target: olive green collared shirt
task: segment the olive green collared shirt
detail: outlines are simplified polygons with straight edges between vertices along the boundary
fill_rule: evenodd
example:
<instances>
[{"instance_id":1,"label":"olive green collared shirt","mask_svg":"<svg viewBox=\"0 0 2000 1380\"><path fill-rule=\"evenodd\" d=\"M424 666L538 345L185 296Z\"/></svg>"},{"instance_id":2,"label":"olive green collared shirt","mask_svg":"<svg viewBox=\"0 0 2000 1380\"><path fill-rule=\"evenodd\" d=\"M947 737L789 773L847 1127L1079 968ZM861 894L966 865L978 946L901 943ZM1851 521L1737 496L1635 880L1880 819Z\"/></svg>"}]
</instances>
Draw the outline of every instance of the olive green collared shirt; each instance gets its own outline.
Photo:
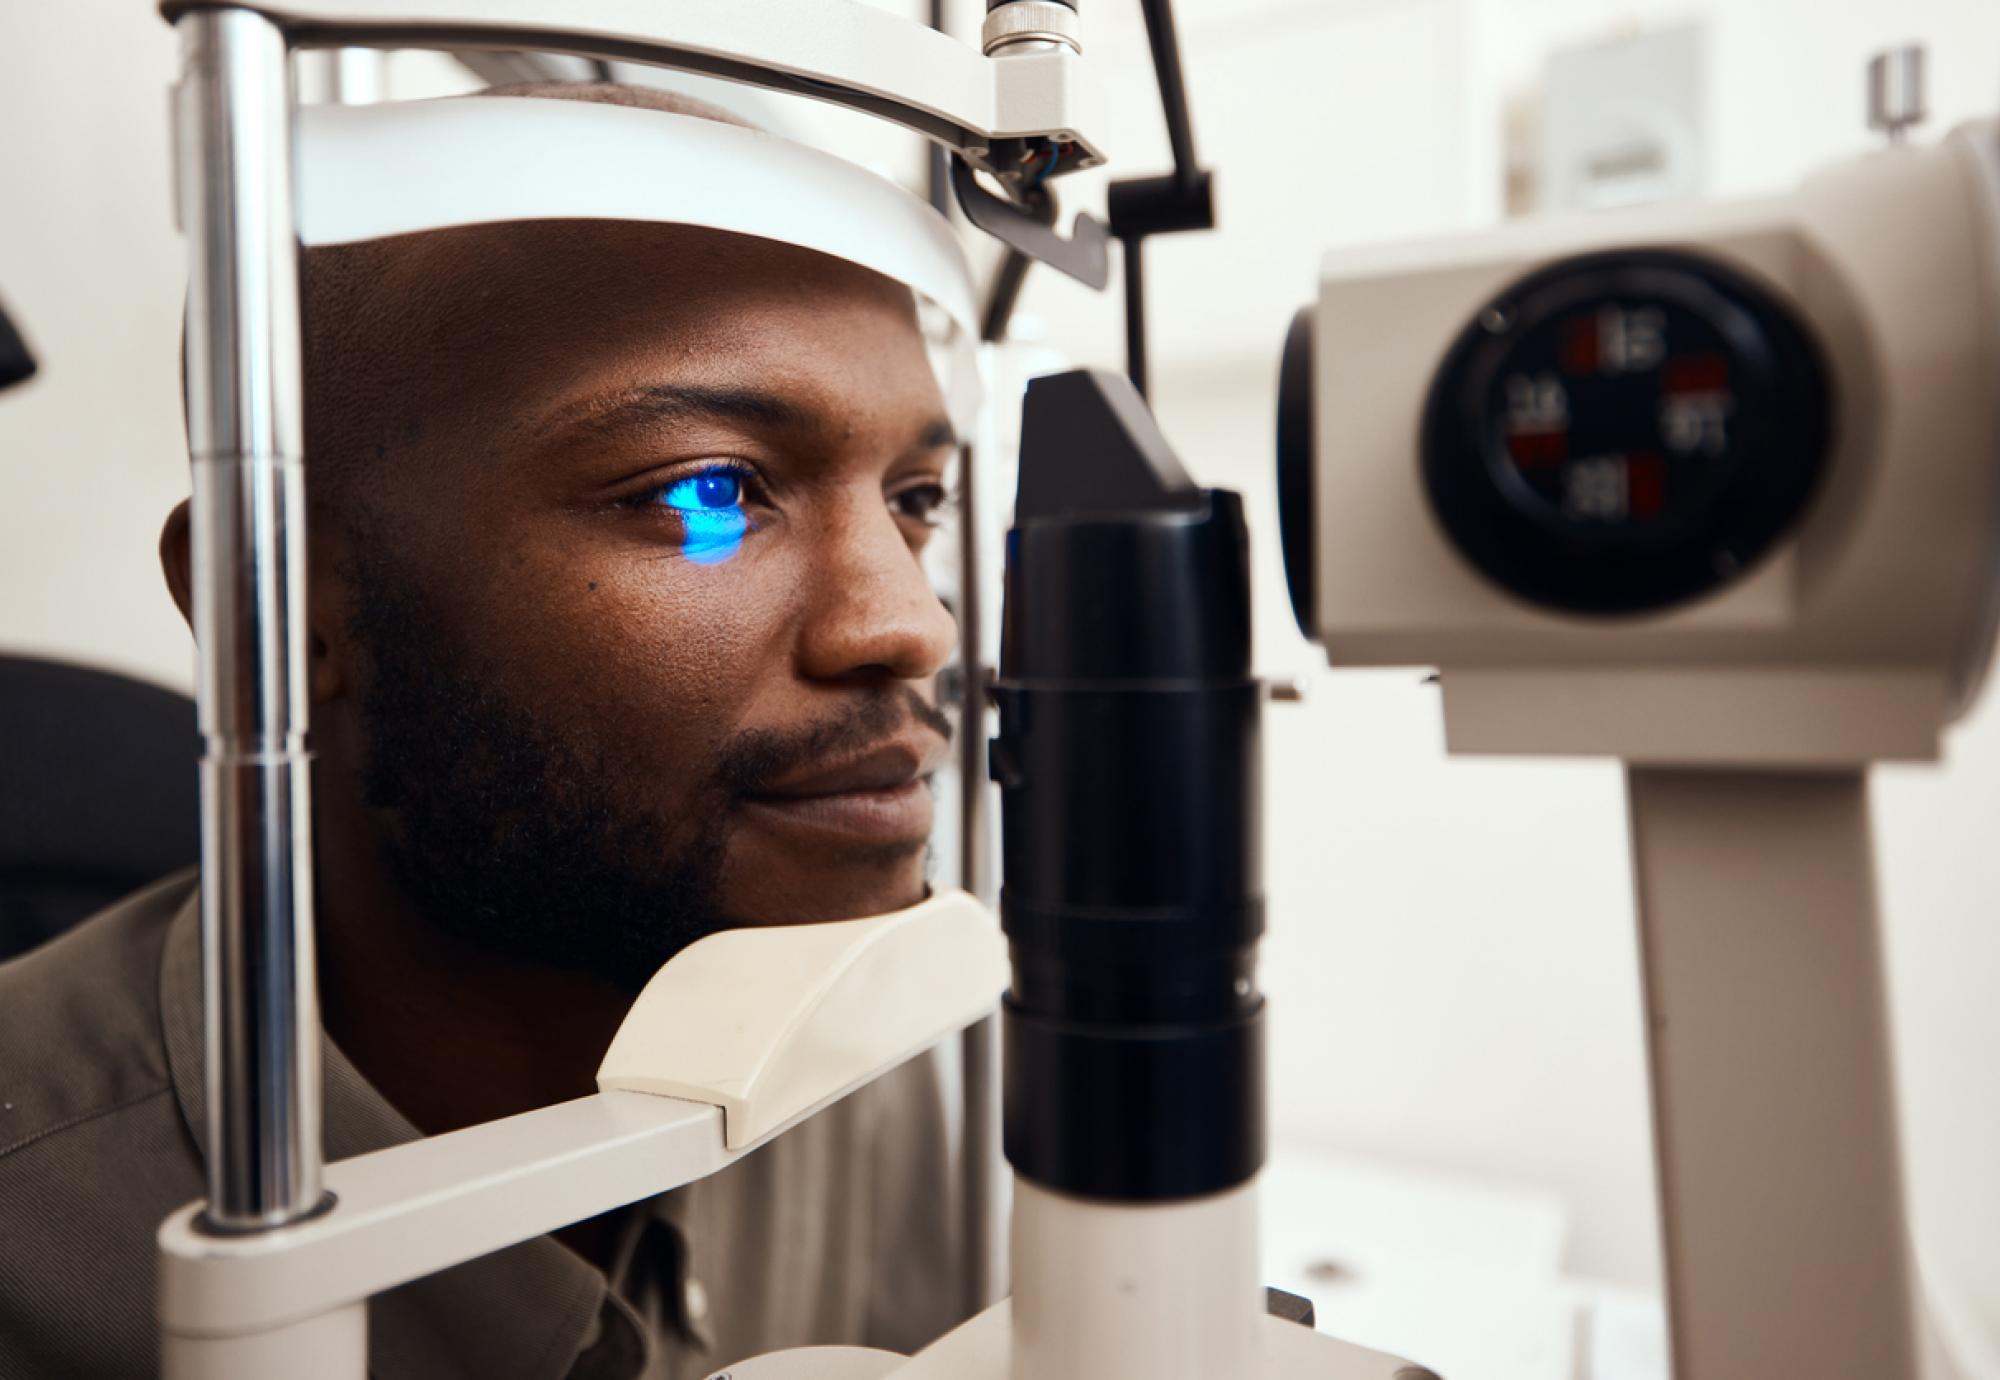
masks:
<instances>
[{"instance_id":1,"label":"olive green collared shirt","mask_svg":"<svg viewBox=\"0 0 2000 1380\"><path fill-rule=\"evenodd\" d=\"M379 1295L369 1303L369 1375L376 1380L696 1380L729 1363L782 1347L843 1343L912 1352L958 1320L943 1109L934 1060L910 1063L709 1179L624 1210L608 1276L550 1238L539 1238ZM41 948L0 967L0 1380L126 1380L156 1374L154 1236L163 1217L204 1194L201 976L195 877L186 873L151 887ZM323 1046L325 1154L334 1161L419 1138L417 1132L328 1040Z\"/></svg>"}]
</instances>

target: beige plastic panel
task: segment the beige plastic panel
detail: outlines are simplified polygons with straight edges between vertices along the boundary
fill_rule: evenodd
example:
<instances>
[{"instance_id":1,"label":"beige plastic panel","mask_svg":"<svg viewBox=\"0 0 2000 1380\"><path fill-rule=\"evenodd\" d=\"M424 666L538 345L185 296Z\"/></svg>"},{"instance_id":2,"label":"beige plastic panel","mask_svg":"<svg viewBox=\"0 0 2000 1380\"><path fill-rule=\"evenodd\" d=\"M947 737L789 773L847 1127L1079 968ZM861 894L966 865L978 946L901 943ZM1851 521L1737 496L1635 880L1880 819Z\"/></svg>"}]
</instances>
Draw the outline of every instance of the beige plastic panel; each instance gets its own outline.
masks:
<instances>
[{"instance_id":1,"label":"beige plastic panel","mask_svg":"<svg viewBox=\"0 0 2000 1380\"><path fill-rule=\"evenodd\" d=\"M722 1114L712 1106L628 1093L586 1097L338 1161L325 1169L332 1209L278 1230L220 1237L200 1229L201 1202L176 1210L160 1226L157 1316L164 1333L184 1340L244 1338L291 1327L395 1286L705 1177L737 1158L723 1144Z\"/></svg>"},{"instance_id":2,"label":"beige plastic panel","mask_svg":"<svg viewBox=\"0 0 2000 1380\"><path fill-rule=\"evenodd\" d=\"M1915 1291L1904 1209L1882 948L1878 932L1868 789L1864 772L1741 772L1633 769L1628 776L1663 1235L1675 1380L1794 1376L1822 1380L1916 1380Z\"/></svg>"},{"instance_id":3,"label":"beige plastic panel","mask_svg":"<svg viewBox=\"0 0 2000 1380\"><path fill-rule=\"evenodd\" d=\"M712 1374L707 1380L884 1380L907 1362L907 1358L893 1353L850 1347L812 1347L777 1353L733 1364Z\"/></svg>"},{"instance_id":4,"label":"beige plastic panel","mask_svg":"<svg viewBox=\"0 0 2000 1380\"><path fill-rule=\"evenodd\" d=\"M1013 1326L1011 1380L1095 1380L1108 1375L1144 1375L1153 1380L1208 1380L1214 1376L1255 1374L1261 1350L1265 1294L1259 1271L1259 1202L1255 1180L1225 1192L1184 1200L1153 1203L1104 1202L1075 1198L1017 1178L1012 1223Z\"/></svg>"},{"instance_id":5,"label":"beige plastic panel","mask_svg":"<svg viewBox=\"0 0 2000 1380\"><path fill-rule=\"evenodd\" d=\"M1529 743L1538 754L1604 755L1615 745L1617 755L1634 764L1814 768L1836 761L1931 759L1939 749L1939 729L1948 717L1942 677L1916 672L1841 669L1673 668L1452 669L1440 678L1449 752L1464 754L1520 752Z\"/></svg>"},{"instance_id":6,"label":"beige plastic panel","mask_svg":"<svg viewBox=\"0 0 2000 1380\"><path fill-rule=\"evenodd\" d=\"M281 1375L286 1380L366 1380L367 1318L365 1303L351 1303L284 1328L245 1336L205 1337L162 1333L160 1380L270 1380Z\"/></svg>"},{"instance_id":7,"label":"beige plastic panel","mask_svg":"<svg viewBox=\"0 0 2000 1380\"><path fill-rule=\"evenodd\" d=\"M731 1150L756 1141L994 1010L1010 976L1005 946L995 919L969 894L954 890L890 915L825 924L734 929L707 937L682 952L649 982L614 1038L597 1074L599 1088L657 1094L722 1107Z\"/></svg>"},{"instance_id":8,"label":"beige plastic panel","mask_svg":"<svg viewBox=\"0 0 2000 1380\"><path fill-rule=\"evenodd\" d=\"M1430 1371L1405 1360L1345 1342L1291 1322L1267 1316L1259 1322L1262 1352L1257 1368L1230 1376L1228 1380L1437 1380ZM1011 1300L1005 1300L947 1335L899 1369L889 1372L890 1380L1013 1380ZM1142 1345L1091 1380L1156 1380L1156 1373L1145 1369L1147 1353Z\"/></svg>"}]
</instances>

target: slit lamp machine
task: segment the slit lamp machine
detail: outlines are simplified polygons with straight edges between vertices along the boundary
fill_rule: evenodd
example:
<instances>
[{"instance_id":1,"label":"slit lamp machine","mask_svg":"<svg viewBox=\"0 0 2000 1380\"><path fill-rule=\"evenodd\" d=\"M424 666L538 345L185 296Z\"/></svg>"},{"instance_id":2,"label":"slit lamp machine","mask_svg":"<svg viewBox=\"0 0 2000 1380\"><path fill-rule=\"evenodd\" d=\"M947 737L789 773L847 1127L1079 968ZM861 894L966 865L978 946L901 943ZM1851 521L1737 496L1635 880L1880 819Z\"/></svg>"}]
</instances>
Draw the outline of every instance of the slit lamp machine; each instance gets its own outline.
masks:
<instances>
[{"instance_id":1,"label":"slit lamp machine","mask_svg":"<svg viewBox=\"0 0 2000 1380\"><path fill-rule=\"evenodd\" d=\"M1106 215L1059 227L1050 185L1104 160L1077 3L998 0L977 47L851 0L280 0L226 7L166 0L184 55L174 105L178 213L190 253L186 359L202 764L208 1195L161 1225L158 1313L169 1380L361 1380L370 1295L708 1175L910 1056L967 1030L969 1178L980 1183L988 1015L999 1005L1005 1153L1015 1173L1010 1293L914 1358L840 1347L741 1359L731 1380L1427 1380L1423 1367L1321 1336L1259 1281L1257 1178L1264 1154L1260 710L1249 645L1249 536L1238 496L1193 483L1144 405L1143 239L1213 224L1209 174L1196 163L1169 6L1144 3L1176 169L1112 183ZM1027 389L996 678L979 667L977 590L964 591L969 841L989 770L1002 806L997 929L980 845L967 843L967 885L892 916L721 933L691 947L653 978L604 1056L597 1095L333 1164L321 1163L305 691L300 249L472 223L559 217L666 221L785 240L905 282L934 317L938 357L963 362L1000 333L1031 262L1104 287L1113 237L1124 247L1131 378L1078 370ZM1627 764L1675 1373L1679 1380L1915 1380L1918 1313L1902 1201L1872 869L1866 770L1877 759L1926 759L1981 686L2000 615L2000 128L1989 121L1832 167L1789 194L1752 203L1641 210L1332 256L1283 348L1279 472L1286 572L1301 626L1335 664L1436 666L1452 752L1618 757ZM543 51L696 72L849 106L929 139L964 219L1007 248L982 305L949 224L928 205L838 159L754 132L647 109L501 98L300 109L290 86L291 53L314 47ZM629 178L634 158L680 175Z\"/></svg>"}]
</instances>

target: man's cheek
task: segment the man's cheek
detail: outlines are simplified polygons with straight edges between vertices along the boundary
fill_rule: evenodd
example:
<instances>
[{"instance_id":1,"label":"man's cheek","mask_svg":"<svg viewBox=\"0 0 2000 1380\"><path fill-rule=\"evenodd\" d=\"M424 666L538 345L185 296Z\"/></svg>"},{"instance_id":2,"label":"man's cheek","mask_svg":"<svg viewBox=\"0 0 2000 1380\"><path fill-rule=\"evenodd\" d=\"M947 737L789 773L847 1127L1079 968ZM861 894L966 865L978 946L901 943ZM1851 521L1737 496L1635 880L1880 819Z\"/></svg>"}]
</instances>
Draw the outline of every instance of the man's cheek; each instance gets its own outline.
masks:
<instances>
[{"instance_id":1,"label":"man's cheek","mask_svg":"<svg viewBox=\"0 0 2000 1380\"><path fill-rule=\"evenodd\" d=\"M571 611L545 645L560 649L551 664L573 699L608 710L627 733L661 733L714 745L768 677L782 673L785 662L783 639L766 603L748 597L697 597L648 585L618 589L604 582L585 606Z\"/></svg>"}]
</instances>

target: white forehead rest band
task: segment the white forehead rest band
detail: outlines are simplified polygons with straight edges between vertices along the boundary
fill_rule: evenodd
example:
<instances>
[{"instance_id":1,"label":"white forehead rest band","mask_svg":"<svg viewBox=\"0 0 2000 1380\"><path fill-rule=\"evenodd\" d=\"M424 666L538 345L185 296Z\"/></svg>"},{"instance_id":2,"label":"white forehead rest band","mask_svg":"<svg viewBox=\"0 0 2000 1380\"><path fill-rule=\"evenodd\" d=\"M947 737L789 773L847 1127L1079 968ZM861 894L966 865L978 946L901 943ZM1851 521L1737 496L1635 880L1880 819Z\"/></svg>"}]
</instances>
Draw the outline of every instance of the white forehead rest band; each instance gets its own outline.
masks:
<instances>
[{"instance_id":1,"label":"white forehead rest band","mask_svg":"<svg viewBox=\"0 0 2000 1380\"><path fill-rule=\"evenodd\" d=\"M299 111L298 224L305 246L340 244L470 224L551 219L602 219L697 226L788 243L860 265L908 286L945 311L966 343L976 338L972 284L963 251L943 216L896 184L834 156L769 134L694 116L595 102L525 97L477 96L402 103L306 106Z\"/></svg>"}]
</instances>

